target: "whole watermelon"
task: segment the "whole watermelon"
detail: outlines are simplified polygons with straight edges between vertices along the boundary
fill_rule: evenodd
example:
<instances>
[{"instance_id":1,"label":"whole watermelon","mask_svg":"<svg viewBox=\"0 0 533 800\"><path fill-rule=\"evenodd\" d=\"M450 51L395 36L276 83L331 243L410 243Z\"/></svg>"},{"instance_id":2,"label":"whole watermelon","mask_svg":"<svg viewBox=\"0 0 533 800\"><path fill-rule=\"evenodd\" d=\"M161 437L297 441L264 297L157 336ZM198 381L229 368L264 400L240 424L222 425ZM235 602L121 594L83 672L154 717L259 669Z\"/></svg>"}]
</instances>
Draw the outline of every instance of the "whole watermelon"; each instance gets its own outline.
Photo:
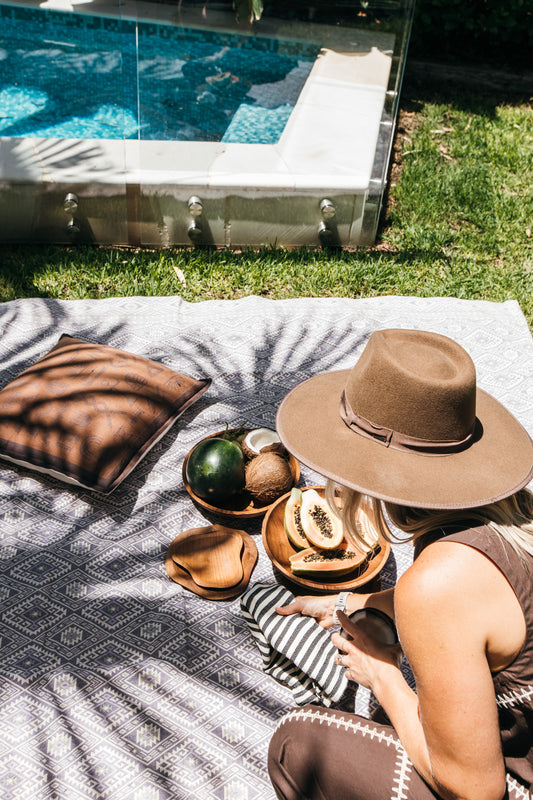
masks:
<instances>
[{"instance_id":1,"label":"whole watermelon","mask_svg":"<svg viewBox=\"0 0 533 800\"><path fill-rule=\"evenodd\" d=\"M241 448L236 442L214 437L199 442L190 454L186 467L186 479L193 492L202 499L214 505L224 507L224 503L243 490L245 485L245 477L244 456Z\"/></svg>"}]
</instances>

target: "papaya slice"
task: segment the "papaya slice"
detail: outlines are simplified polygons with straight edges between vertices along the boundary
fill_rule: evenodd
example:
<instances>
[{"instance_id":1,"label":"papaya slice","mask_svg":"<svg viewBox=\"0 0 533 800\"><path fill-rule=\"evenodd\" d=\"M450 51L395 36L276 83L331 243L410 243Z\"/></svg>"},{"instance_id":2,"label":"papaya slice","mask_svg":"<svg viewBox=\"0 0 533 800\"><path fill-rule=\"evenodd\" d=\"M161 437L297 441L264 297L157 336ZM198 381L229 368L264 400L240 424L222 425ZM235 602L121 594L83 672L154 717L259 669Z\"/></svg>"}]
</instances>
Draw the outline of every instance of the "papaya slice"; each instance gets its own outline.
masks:
<instances>
[{"instance_id":1,"label":"papaya slice","mask_svg":"<svg viewBox=\"0 0 533 800\"><path fill-rule=\"evenodd\" d=\"M334 550L339 547L344 535L342 523L324 498L320 496L316 490L308 488L303 494L301 512L301 524L306 537L312 546L326 550Z\"/></svg>"},{"instance_id":2,"label":"papaya slice","mask_svg":"<svg viewBox=\"0 0 533 800\"><path fill-rule=\"evenodd\" d=\"M324 574L331 577L343 575L359 567L366 559L366 554L354 546L343 540L336 549L325 550L314 547L310 547L300 551L289 557L290 569L296 574L308 573L306 574L317 573Z\"/></svg>"},{"instance_id":3,"label":"papaya slice","mask_svg":"<svg viewBox=\"0 0 533 800\"><path fill-rule=\"evenodd\" d=\"M301 522L302 491L296 487L293 488L285 506L284 519L284 527L288 538L292 545L298 549L303 549L309 547L310 543L305 535Z\"/></svg>"}]
</instances>

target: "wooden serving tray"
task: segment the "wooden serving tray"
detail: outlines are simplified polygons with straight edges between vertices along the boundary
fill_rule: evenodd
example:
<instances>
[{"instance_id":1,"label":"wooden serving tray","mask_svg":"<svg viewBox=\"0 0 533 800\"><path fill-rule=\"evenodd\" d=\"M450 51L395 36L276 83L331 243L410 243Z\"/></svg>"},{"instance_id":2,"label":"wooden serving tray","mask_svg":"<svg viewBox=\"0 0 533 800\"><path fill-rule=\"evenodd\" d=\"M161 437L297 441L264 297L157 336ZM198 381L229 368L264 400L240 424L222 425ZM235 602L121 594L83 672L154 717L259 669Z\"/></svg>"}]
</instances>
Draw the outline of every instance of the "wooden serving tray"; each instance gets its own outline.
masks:
<instances>
[{"instance_id":1,"label":"wooden serving tray","mask_svg":"<svg viewBox=\"0 0 533 800\"><path fill-rule=\"evenodd\" d=\"M344 590L354 590L368 583L378 576L385 564L390 553L390 543L380 537L380 549L375 555L351 572L335 578L328 578L318 572L314 575L310 574L296 574L291 571L289 557L298 551L290 542L284 529L284 518L285 506L290 494L290 492L280 498L268 511L263 521L262 528L262 537L265 549L275 568L291 583L318 593L338 592ZM322 486L302 487L302 490L314 488L323 497L326 489Z\"/></svg>"},{"instance_id":2,"label":"wooden serving tray","mask_svg":"<svg viewBox=\"0 0 533 800\"><path fill-rule=\"evenodd\" d=\"M257 547L251 536L243 531L216 524L190 529L181 533L169 545L165 560L165 568L170 578L189 590L207 599L225 599L239 595L247 586L258 557Z\"/></svg>"}]
</instances>

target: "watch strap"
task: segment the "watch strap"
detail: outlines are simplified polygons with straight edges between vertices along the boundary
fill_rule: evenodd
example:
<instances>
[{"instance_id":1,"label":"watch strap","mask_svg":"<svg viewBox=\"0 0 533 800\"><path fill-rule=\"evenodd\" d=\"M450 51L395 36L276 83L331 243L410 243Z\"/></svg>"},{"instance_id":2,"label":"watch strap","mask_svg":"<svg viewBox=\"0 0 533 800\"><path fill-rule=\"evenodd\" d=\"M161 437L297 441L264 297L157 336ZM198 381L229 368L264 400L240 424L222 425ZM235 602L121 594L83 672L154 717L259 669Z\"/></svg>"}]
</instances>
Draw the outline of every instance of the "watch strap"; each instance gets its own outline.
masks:
<instances>
[{"instance_id":1,"label":"watch strap","mask_svg":"<svg viewBox=\"0 0 533 800\"><path fill-rule=\"evenodd\" d=\"M345 612L347 599L351 592L344 591L339 593L335 603L333 615L334 624L339 624L338 615L339 611Z\"/></svg>"}]
</instances>

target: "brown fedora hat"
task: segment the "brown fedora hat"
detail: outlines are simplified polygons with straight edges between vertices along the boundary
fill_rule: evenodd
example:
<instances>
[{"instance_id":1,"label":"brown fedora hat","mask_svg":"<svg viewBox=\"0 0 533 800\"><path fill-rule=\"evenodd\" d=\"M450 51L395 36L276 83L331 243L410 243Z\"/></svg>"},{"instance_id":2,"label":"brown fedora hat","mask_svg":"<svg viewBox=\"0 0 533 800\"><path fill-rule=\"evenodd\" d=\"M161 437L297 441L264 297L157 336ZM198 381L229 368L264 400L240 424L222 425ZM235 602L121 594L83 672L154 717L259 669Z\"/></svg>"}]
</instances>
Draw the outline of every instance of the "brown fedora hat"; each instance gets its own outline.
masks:
<instances>
[{"instance_id":1,"label":"brown fedora hat","mask_svg":"<svg viewBox=\"0 0 533 800\"><path fill-rule=\"evenodd\" d=\"M507 497L525 486L533 476L533 442L524 427L493 397L476 387L476 374L472 359L458 343L443 335L422 331L391 329L374 332L353 369L319 374L296 386L283 400L278 411L276 425L281 441L297 459L320 474L350 488L390 502L422 508L446 509L478 507Z\"/></svg>"}]
</instances>

